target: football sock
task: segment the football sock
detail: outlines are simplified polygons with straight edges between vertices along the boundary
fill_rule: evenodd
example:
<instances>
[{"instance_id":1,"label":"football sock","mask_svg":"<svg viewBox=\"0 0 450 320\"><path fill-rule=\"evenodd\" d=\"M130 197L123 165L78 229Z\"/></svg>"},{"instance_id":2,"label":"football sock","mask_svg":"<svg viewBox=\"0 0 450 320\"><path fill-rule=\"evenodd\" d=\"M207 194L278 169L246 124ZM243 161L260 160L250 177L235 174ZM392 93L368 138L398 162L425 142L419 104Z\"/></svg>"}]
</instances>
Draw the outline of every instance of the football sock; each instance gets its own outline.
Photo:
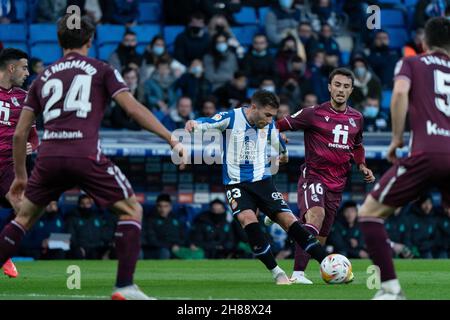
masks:
<instances>
[{"instance_id":1,"label":"football sock","mask_svg":"<svg viewBox=\"0 0 450 320\"><path fill-rule=\"evenodd\" d=\"M247 225L244 229L248 237L248 240L251 247L252 251L257 258L265 265L268 270L272 270L277 267L276 261L272 253L270 245L267 240L258 223L254 222L256 223L251 223Z\"/></svg>"},{"instance_id":2,"label":"football sock","mask_svg":"<svg viewBox=\"0 0 450 320\"><path fill-rule=\"evenodd\" d=\"M301 247L297 242L295 245L295 254L294 271L305 271L311 256L301 248ZM316 237L318 234L317 228L312 225L308 224L304 224L303 227Z\"/></svg>"},{"instance_id":3,"label":"football sock","mask_svg":"<svg viewBox=\"0 0 450 320\"><path fill-rule=\"evenodd\" d=\"M20 245L21 241L24 236L26 231L20 224L15 221L11 221L10 223L6 225L0 234L0 266L3 266L6 261L13 256L18 249Z\"/></svg>"},{"instance_id":4,"label":"football sock","mask_svg":"<svg viewBox=\"0 0 450 320\"><path fill-rule=\"evenodd\" d=\"M385 282L396 278L392 257L392 253L391 248L388 242L388 236L384 226L384 220L380 218L369 218L361 217L359 220L359 225L365 241L368 252L372 260L380 269L381 277L381 281Z\"/></svg>"},{"instance_id":5,"label":"football sock","mask_svg":"<svg viewBox=\"0 0 450 320\"><path fill-rule=\"evenodd\" d=\"M123 220L118 222L115 234L115 244L118 261L118 267L116 283L117 288L128 286L133 284L133 277L140 250L141 226L139 222L132 220Z\"/></svg>"},{"instance_id":6,"label":"football sock","mask_svg":"<svg viewBox=\"0 0 450 320\"><path fill-rule=\"evenodd\" d=\"M324 258L328 255L325 250L321 245L314 235L310 233L307 229L303 228L301 224L297 221L292 224L289 228L287 233L291 238L295 240L298 245L307 253L320 263L321 263Z\"/></svg>"}]
</instances>

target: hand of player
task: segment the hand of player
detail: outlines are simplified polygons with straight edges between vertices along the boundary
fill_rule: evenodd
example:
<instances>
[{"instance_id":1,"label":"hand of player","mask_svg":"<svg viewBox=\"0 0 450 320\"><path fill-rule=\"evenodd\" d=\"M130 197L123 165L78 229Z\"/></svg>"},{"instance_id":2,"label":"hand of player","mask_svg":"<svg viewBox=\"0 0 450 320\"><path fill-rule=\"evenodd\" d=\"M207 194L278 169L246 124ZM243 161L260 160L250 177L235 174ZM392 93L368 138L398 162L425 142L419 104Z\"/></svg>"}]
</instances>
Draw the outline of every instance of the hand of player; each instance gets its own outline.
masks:
<instances>
[{"instance_id":1,"label":"hand of player","mask_svg":"<svg viewBox=\"0 0 450 320\"><path fill-rule=\"evenodd\" d=\"M198 123L194 120L191 120L187 121L187 122L185 126L185 130L189 132L193 132L198 125Z\"/></svg>"},{"instance_id":2,"label":"hand of player","mask_svg":"<svg viewBox=\"0 0 450 320\"><path fill-rule=\"evenodd\" d=\"M27 142L26 149L26 155L31 155L33 151L32 144L29 142Z\"/></svg>"},{"instance_id":3,"label":"hand of player","mask_svg":"<svg viewBox=\"0 0 450 320\"><path fill-rule=\"evenodd\" d=\"M186 150L181 142L176 140L169 141L172 148L172 152L177 154L179 159L182 161L179 164L179 168L180 170L184 170L185 169L188 162L188 155Z\"/></svg>"},{"instance_id":4,"label":"hand of player","mask_svg":"<svg viewBox=\"0 0 450 320\"><path fill-rule=\"evenodd\" d=\"M21 203L23 200L25 190L27 183L27 178L23 179L19 178L16 177L10 187L10 189L6 196L6 197L15 211L16 212L18 212L20 208Z\"/></svg>"},{"instance_id":5,"label":"hand of player","mask_svg":"<svg viewBox=\"0 0 450 320\"><path fill-rule=\"evenodd\" d=\"M288 154L284 153L281 153L279 159L279 163L280 165L287 164L289 162L289 158Z\"/></svg>"},{"instance_id":6,"label":"hand of player","mask_svg":"<svg viewBox=\"0 0 450 320\"><path fill-rule=\"evenodd\" d=\"M288 142L289 144L289 140L286 135L287 134L281 133L280 134L281 139L287 144Z\"/></svg>"},{"instance_id":7,"label":"hand of player","mask_svg":"<svg viewBox=\"0 0 450 320\"><path fill-rule=\"evenodd\" d=\"M399 148L403 147L403 142L404 141L392 139L391 143L388 148L387 155L387 160L392 163L394 163L398 160L396 155L396 151L398 147Z\"/></svg>"},{"instance_id":8,"label":"hand of player","mask_svg":"<svg viewBox=\"0 0 450 320\"><path fill-rule=\"evenodd\" d=\"M375 178L372 171L363 164L360 164L359 167L360 173L361 171L364 176L364 181L367 183L373 183L375 180Z\"/></svg>"}]
</instances>

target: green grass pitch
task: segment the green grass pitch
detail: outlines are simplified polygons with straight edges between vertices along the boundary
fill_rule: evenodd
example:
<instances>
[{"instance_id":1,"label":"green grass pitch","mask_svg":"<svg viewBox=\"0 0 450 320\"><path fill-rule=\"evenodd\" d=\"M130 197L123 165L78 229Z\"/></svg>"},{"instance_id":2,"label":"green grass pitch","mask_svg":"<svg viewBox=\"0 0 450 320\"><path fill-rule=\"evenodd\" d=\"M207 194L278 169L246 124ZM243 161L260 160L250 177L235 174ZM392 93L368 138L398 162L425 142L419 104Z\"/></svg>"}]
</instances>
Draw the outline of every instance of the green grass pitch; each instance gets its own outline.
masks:
<instances>
[{"instance_id":1,"label":"green grass pitch","mask_svg":"<svg viewBox=\"0 0 450 320\"><path fill-rule=\"evenodd\" d=\"M355 280L351 285L327 285L320 279L318 264L313 260L306 273L315 284L308 286L303 285L277 286L273 283L271 276L258 260L198 260L184 261L180 260L162 261L140 260L135 279L143 291L160 299L249 299L253 300L272 299L370 299L376 291L368 289L366 283L369 275L366 271L370 264L369 260L352 260ZM39 262L17 262L20 275L18 279L10 279L0 274L0 300L17 299L109 299L116 273L116 261L37 261ZM396 260L397 272L407 299L450 299L450 260ZM80 266L81 276L81 289L68 290L67 285L68 277L67 268L71 265ZM290 273L293 261L284 260L279 264Z\"/></svg>"}]
</instances>

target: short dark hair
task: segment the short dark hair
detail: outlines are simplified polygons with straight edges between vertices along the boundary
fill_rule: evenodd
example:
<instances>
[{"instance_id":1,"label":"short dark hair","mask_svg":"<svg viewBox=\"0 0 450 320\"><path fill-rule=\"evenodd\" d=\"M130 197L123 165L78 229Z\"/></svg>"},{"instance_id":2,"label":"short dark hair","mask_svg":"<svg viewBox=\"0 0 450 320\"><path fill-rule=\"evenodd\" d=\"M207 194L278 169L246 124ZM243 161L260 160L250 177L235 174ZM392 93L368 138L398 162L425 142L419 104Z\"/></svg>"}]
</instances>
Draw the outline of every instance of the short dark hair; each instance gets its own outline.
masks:
<instances>
[{"instance_id":1,"label":"short dark hair","mask_svg":"<svg viewBox=\"0 0 450 320\"><path fill-rule=\"evenodd\" d=\"M122 76L124 76L129 73L131 72L135 72L138 77L139 77L139 73L136 69L129 67L125 67L122 71Z\"/></svg>"},{"instance_id":2,"label":"short dark hair","mask_svg":"<svg viewBox=\"0 0 450 320\"><path fill-rule=\"evenodd\" d=\"M192 20L205 20L205 16L202 12L198 11L193 13L189 16L189 22L192 22Z\"/></svg>"},{"instance_id":3,"label":"short dark hair","mask_svg":"<svg viewBox=\"0 0 450 320\"><path fill-rule=\"evenodd\" d=\"M210 207L211 207L215 204L217 204L222 205L225 209L225 203L221 200L217 198L213 200L210 203Z\"/></svg>"},{"instance_id":4,"label":"short dark hair","mask_svg":"<svg viewBox=\"0 0 450 320\"><path fill-rule=\"evenodd\" d=\"M238 79L243 77L247 77L245 72L239 70L233 73L235 74L233 75L234 79Z\"/></svg>"},{"instance_id":5,"label":"short dark hair","mask_svg":"<svg viewBox=\"0 0 450 320\"><path fill-rule=\"evenodd\" d=\"M350 69L344 68L336 68L331 72L329 76L328 82L330 85L335 75L342 75L346 76L351 79L352 85L353 88L355 77L353 73Z\"/></svg>"},{"instance_id":6,"label":"short dark hair","mask_svg":"<svg viewBox=\"0 0 450 320\"><path fill-rule=\"evenodd\" d=\"M450 50L450 20L444 17L436 17L428 20L425 26L425 41L429 48L436 47L441 48L446 50Z\"/></svg>"},{"instance_id":7,"label":"short dark hair","mask_svg":"<svg viewBox=\"0 0 450 320\"><path fill-rule=\"evenodd\" d=\"M127 28L124 33L123 38L127 35L132 35L136 36L137 35L136 32L135 32L132 30L128 28Z\"/></svg>"},{"instance_id":8,"label":"short dark hair","mask_svg":"<svg viewBox=\"0 0 450 320\"><path fill-rule=\"evenodd\" d=\"M156 200L156 203L163 202L167 202L172 203L171 198L169 194L161 193L163 194L159 194Z\"/></svg>"},{"instance_id":9,"label":"short dark hair","mask_svg":"<svg viewBox=\"0 0 450 320\"><path fill-rule=\"evenodd\" d=\"M84 194L80 194L78 198L78 202L77 202L79 206L81 204L82 200L87 199L92 199L89 195L82 193Z\"/></svg>"},{"instance_id":10,"label":"short dark hair","mask_svg":"<svg viewBox=\"0 0 450 320\"><path fill-rule=\"evenodd\" d=\"M259 108L266 107L264 106L269 106L275 109L279 109L280 102L278 96L275 94L266 90L258 90L252 95L251 102L254 104Z\"/></svg>"},{"instance_id":11,"label":"short dark hair","mask_svg":"<svg viewBox=\"0 0 450 320\"><path fill-rule=\"evenodd\" d=\"M57 33L60 46L64 49L77 49L82 47L89 42L89 41L93 36L95 31L95 27L90 18L85 16L80 19L80 28L69 28L68 18L73 19L72 14L67 14L59 20L58 25L58 29Z\"/></svg>"},{"instance_id":12,"label":"short dark hair","mask_svg":"<svg viewBox=\"0 0 450 320\"><path fill-rule=\"evenodd\" d=\"M28 59L28 54L18 49L12 48L6 48L1 51L0 52L0 70L4 70L9 62L18 60L23 59Z\"/></svg>"}]
</instances>

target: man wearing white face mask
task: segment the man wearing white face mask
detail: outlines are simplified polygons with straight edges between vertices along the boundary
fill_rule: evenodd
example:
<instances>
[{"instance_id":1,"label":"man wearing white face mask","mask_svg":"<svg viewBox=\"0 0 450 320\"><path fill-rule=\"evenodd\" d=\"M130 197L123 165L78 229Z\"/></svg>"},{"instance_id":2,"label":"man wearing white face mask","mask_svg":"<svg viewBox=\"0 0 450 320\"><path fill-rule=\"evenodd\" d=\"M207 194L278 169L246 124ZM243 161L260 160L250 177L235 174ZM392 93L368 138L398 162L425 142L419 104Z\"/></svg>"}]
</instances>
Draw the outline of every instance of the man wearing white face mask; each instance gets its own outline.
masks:
<instances>
[{"instance_id":1,"label":"man wearing white face mask","mask_svg":"<svg viewBox=\"0 0 450 320\"><path fill-rule=\"evenodd\" d=\"M380 108L380 100L372 97L368 97L364 102L362 111L364 118L364 131L371 132L385 132L390 131L389 116L384 112Z\"/></svg>"},{"instance_id":2,"label":"man wearing white face mask","mask_svg":"<svg viewBox=\"0 0 450 320\"><path fill-rule=\"evenodd\" d=\"M279 0L278 5L273 8L267 13L265 21L265 31L271 44L274 45L278 45L284 37L285 37L290 33L294 35L298 26L299 22L302 18L300 9L293 6L294 0Z\"/></svg>"},{"instance_id":3,"label":"man wearing white face mask","mask_svg":"<svg viewBox=\"0 0 450 320\"><path fill-rule=\"evenodd\" d=\"M268 42L267 37L263 34L256 34L253 38L252 45L247 52L242 62L241 67L248 79L249 83L248 82L249 87L254 88L258 87L262 80L267 77L272 78L276 77L275 70L275 63L273 55L269 52L268 47Z\"/></svg>"},{"instance_id":4,"label":"man wearing white face mask","mask_svg":"<svg viewBox=\"0 0 450 320\"><path fill-rule=\"evenodd\" d=\"M368 68L366 61L362 57L358 57L354 59L352 64L355 77L354 89L351 96L351 100L356 109L362 112L363 102L368 97L374 97L380 100L381 98L381 92L382 90L380 81Z\"/></svg>"}]
</instances>

